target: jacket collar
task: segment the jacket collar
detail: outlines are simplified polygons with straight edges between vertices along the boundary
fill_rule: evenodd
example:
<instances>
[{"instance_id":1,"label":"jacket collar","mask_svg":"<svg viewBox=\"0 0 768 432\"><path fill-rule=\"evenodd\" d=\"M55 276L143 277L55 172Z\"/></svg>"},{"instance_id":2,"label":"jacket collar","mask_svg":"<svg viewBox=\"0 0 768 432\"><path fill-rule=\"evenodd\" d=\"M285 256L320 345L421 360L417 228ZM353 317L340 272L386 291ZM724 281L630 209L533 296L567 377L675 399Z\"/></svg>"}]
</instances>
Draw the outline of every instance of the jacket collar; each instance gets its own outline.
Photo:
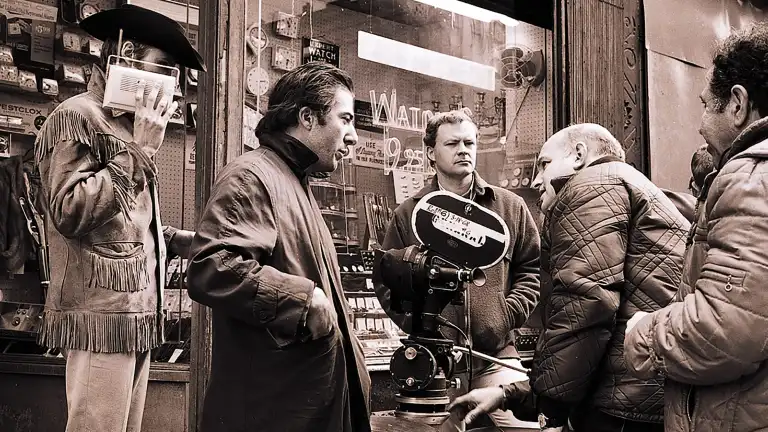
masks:
<instances>
[{"instance_id":1,"label":"jacket collar","mask_svg":"<svg viewBox=\"0 0 768 432\"><path fill-rule=\"evenodd\" d=\"M256 134L260 144L272 150L282 159L286 162L294 173L300 178L304 178L308 173L305 171L319 160L318 156L303 143L297 139L285 133L279 132L261 132L257 131Z\"/></svg>"},{"instance_id":2,"label":"jacket collar","mask_svg":"<svg viewBox=\"0 0 768 432\"><path fill-rule=\"evenodd\" d=\"M731 147L723 158L722 158L719 169L732 159L748 157L764 159L768 159L768 116L756 121L746 128L736 139Z\"/></svg>"},{"instance_id":3,"label":"jacket collar","mask_svg":"<svg viewBox=\"0 0 768 432\"><path fill-rule=\"evenodd\" d=\"M573 174L552 179L550 182L556 194L560 192L560 191L570 179L579 173L579 170ZM619 158L612 155L607 155L593 161L583 168L590 167L612 162L624 162Z\"/></svg>"},{"instance_id":4,"label":"jacket collar","mask_svg":"<svg viewBox=\"0 0 768 432\"><path fill-rule=\"evenodd\" d=\"M495 193L488 183L475 171L473 174L474 176L474 187L476 196L485 196L487 194L491 199L495 199ZM429 193L440 190L438 182L437 175L434 175L432 181L413 196L414 199L419 200Z\"/></svg>"},{"instance_id":5,"label":"jacket collar","mask_svg":"<svg viewBox=\"0 0 768 432\"><path fill-rule=\"evenodd\" d=\"M91 93L97 98L99 102L103 102L104 95L105 91L106 79L105 72L103 72L99 66L93 64L92 70L91 77L87 87L87 90Z\"/></svg>"}]
</instances>

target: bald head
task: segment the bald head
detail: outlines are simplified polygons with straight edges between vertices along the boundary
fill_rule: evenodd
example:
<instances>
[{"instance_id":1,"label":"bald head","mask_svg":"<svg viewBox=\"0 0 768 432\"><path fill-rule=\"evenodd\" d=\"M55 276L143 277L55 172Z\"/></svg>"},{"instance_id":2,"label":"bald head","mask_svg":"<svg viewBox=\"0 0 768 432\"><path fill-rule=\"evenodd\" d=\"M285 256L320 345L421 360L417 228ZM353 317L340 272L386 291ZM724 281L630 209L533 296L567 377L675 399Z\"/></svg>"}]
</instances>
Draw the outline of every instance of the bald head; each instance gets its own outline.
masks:
<instances>
[{"instance_id":1,"label":"bald head","mask_svg":"<svg viewBox=\"0 0 768 432\"><path fill-rule=\"evenodd\" d=\"M623 161L625 160L625 153L620 144L609 131L600 125L585 123L568 127L554 134L542 147L537 160L537 176L530 186L539 191L542 197L540 204L543 211L547 211L553 203L557 192L552 185L552 180L569 177L597 160L606 156L613 156Z\"/></svg>"},{"instance_id":2,"label":"bald head","mask_svg":"<svg viewBox=\"0 0 768 432\"><path fill-rule=\"evenodd\" d=\"M597 124L589 123L583 123L570 126L561 130L552 136L545 145L551 144L555 146L566 146L570 149L574 149L577 143L582 143L586 146L588 153L588 163L605 156L614 156L625 162L626 155L621 145L615 137L605 128Z\"/></svg>"}]
</instances>

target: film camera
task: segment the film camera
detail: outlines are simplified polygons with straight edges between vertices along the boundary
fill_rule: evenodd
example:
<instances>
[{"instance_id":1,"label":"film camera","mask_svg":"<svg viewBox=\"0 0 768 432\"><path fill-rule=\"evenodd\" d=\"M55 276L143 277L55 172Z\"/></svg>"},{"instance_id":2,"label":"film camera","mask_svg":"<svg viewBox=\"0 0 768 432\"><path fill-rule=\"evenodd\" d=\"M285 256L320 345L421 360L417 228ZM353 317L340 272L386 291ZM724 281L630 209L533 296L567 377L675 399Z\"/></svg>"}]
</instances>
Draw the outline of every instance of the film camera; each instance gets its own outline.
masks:
<instances>
[{"instance_id":1,"label":"film camera","mask_svg":"<svg viewBox=\"0 0 768 432\"><path fill-rule=\"evenodd\" d=\"M485 282L484 269L497 264L506 253L510 240L508 228L502 219L496 214L452 193L437 191L427 195L418 202L413 213L411 223L420 245L397 250L376 251L373 280L386 286L390 289L391 311L405 316L404 329L409 335L391 357L390 372L398 388L396 416L428 424L439 424L449 415L446 408L449 403L448 389L460 385L453 377L456 364L453 341L443 336L439 328L446 326L461 330L441 317L440 313L450 304L463 305L468 284L482 286Z\"/></svg>"}]
</instances>

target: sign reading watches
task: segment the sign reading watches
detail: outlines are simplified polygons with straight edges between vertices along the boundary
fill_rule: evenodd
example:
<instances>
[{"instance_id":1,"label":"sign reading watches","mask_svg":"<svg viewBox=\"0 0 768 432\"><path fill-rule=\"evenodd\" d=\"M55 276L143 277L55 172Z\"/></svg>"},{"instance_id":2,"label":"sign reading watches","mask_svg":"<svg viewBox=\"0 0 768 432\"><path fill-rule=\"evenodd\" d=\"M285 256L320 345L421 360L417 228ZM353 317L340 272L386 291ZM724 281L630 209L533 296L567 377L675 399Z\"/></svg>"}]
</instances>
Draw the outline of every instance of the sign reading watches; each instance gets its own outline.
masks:
<instances>
[{"instance_id":1,"label":"sign reading watches","mask_svg":"<svg viewBox=\"0 0 768 432\"><path fill-rule=\"evenodd\" d=\"M315 61L326 62L340 68L340 47L336 45L314 39L307 38L303 38L303 48L302 52L303 64Z\"/></svg>"}]
</instances>

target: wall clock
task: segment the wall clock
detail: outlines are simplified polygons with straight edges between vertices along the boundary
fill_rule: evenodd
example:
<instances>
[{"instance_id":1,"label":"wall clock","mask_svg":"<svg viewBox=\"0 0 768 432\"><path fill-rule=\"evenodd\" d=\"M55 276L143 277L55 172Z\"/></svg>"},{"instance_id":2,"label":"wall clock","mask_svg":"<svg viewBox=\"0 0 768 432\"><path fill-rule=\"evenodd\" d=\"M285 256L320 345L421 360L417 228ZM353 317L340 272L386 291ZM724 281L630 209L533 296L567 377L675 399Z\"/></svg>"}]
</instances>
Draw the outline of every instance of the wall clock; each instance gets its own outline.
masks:
<instances>
[{"instance_id":1,"label":"wall clock","mask_svg":"<svg viewBox=\"0 0 768 432\"><path fill-rule=\"evenodd\" d=\"M275 22L275 33L278 35L290 38L298 38L299 17L282 12L277 12Z\"/></svg>"},{"instance_id":2,"label":"wall clock","mask_svg":"<svg viewBox=\"0 0 768 432\"><path fill-rule=\"evenodd\" d=\"M270 82L267 71L259 67L253 67L248 71L246 79L246 90L251 94L255 96L263 96L268 91Z\"/></svg>"},{"instance_id":3,"label":"wall clock","mask_svg":"<svg viewBox=\"0 0 768 432\"><path fill-rule=\"evenodd\" d=\"M255 23L248 29L246 41L248 46L255 55L256 55L268 45L268 38L263 26L262 27L261 32L259 32L259 23ZM258 36L261 34L261 37Z\"/></svg>"},{"instance_id":4,"label":"wall clock","mask_svg":"<svg viewBox=\"0 0 768 432\"><path fill-rule=\"evenodd\" d=\"M83 3L79 8L78 19L81 21L88 17L97 13L100 11L99 7L91 3Z\"/></svg>"}]
</instances>

